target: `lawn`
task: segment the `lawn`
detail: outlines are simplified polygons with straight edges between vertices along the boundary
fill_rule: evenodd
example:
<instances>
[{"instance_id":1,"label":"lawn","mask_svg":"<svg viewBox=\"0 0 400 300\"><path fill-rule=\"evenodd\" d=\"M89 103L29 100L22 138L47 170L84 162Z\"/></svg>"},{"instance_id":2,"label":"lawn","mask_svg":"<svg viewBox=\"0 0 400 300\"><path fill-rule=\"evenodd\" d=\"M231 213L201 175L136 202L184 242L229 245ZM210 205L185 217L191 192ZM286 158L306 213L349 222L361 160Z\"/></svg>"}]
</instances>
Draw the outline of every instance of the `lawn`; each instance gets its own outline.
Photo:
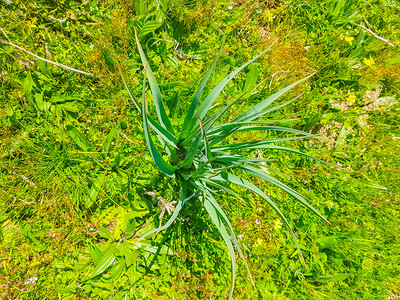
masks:
<instances>
[{"instance_id":1,"label":"lawn","mask_svg":"<svg viewBox=\"0 0 400 300\"><path fill-rule=\"evenodd\" d=\"M232 271L236 266L236 279L232 299L400 299L400 112L400 4L394 0L370 1L354 0L316 1L140 0L46 1L0 0L0 299L227 299L232 287ZM246 111L295 82L299 83L274 100L271 110L264 108L256 123L236 125ZM192 100L213 67L196 110L190 111ZM267 49L265 53L235 76L228 75ZM188 160L190 146L199 146L194 159ZM204 109L209 98L225 79L225 84ZM163 100L163 110L158 101L158 88ZM258 131L242 127L257 124ZM152 70L157 88L149 75ZM218 120L212 117L224 112Z\"/></svg>"}]
</instances>

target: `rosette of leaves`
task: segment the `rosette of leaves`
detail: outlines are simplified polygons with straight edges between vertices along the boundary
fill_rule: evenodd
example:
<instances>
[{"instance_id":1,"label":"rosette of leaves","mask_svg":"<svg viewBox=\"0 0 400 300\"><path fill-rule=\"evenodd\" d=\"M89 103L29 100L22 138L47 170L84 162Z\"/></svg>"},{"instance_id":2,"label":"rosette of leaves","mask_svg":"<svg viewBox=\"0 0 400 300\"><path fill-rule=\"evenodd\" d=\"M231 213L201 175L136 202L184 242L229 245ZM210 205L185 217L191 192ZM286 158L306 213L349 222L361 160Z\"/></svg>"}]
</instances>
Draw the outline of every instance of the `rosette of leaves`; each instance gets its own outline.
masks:
<instances>
[{"instance_id":1,"label":"rosette of leaves","mask_svg":"<svg viewBox=\"0 0 400 300\"><path fill-rule=\"evenodd\" d=\"M161 230L167 229L177 218L183 206L190 201L202 201L205 209L220 233L229 251L231 263L231 282L229 294L229 300L232 296L235 282L236 266L235 249L243 260L249 276L255 288L255 285L240 246L228 217L218 203L215 197L217 190L223 190L241 199L229 186L234 184L248 189L262 198L268 203L282 220L292 237L302 261L304 260L295 235L286 217L275 203L258 187L244 177L239 175L237 170L260 178L275 185L290 195L325 221L330 224L302 195L262 170L265 159L248 157L241 154L241 150L254 149L268 149L286 151L316 159L311 156L297 150L277 145L278 142L312 137L317 138L309 133L282 126L272 126L270 122L259 120L263 116L294 101L297 97L283 104L272 106L278 98L297 85L310 77L306 77L276 92L227 123L219 123L223 114L231 108L235 101L223 108L218 112L209 117L208 112L226 85L242 70L261 57L269 48L232 72L216 85L200 104L199 100L208 81L217 63L221 50L196 91L181 128L179 132L174 129L164 107L161 92L158 84L136 34L136 41L142 63L145 69L142 98L141 105L134 97L126 81L118 64L124 84L132 100L142 117L144 133L148 149L156 165L165 176L173 177L180 185L179 200L173 213L165 225L146 233L141 239ZM279 133L290 133L292 136L235 143L224 143L227 137L238 132L246 132L255 130L272 131ZM158 119L158 122L147 112L146 91L146 77L148 81ZM156 146L151 133L151 129L163 147L162 153ZM170 159L164 159L163 153L168 155Z\"/></svg>"}]
</instances>

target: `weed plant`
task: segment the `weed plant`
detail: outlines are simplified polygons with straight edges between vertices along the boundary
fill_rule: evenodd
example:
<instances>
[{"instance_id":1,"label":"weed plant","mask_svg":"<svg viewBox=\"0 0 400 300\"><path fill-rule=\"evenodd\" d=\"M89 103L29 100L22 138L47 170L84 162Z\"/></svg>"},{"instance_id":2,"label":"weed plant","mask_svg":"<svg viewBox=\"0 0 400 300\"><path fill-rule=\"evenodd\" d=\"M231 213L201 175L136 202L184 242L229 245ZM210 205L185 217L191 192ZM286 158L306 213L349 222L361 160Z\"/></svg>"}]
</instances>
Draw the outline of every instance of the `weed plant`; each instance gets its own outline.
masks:
<instances>
[{"instance_id":1,"label":"weed plant","mask_svg":"<svg viewBox=\"0 0 400 300\"><path fill-rule=\"evenodd\" d=\"M219 55L202 81L194 96L179 132L175 134L172 124L166 113L160 90L135 31L136 40L142 62L145 69L145 78L143 83L142 106L137 102L123 77L125 85L133 102L143 118L143 127L148 149L156 165L164 175L175 179L179 187L179 200L176 205L173 214L165 225L150 231L143 235L141 239L161 230L169 228L178 217L180 211L187 202L200 201L220 233L229 251L229 256L231 260L231 285L228 298L232 299L236 274L235 248L244 263L254 287L254 282L239 243L228 218L214 197L222 190L236 196L238 200L254 206L251 201L245 200L228 187L233 184L244 187L261 197L273 208L289 231L298 251L300 258L304 260L297 242L295 235L287 219L276 204L262 190L245 178L249 174L260 178L280 188L289 194L329 224L325 218L298 193L272 176L264 164L271 160L242 155L243 151L251 149L263 149L289 152L306 156L313 158L306 154L290 148L280 146L275 144L284 141L290 141L308 137L316 137L305 132L285 127L275 125L283 120L259 120L264 116L293 102L297 97L285 103L271 107L279 97L309 77L300 80L282 89L251 108L235 117L229 122L220 122L223 116L241 97L221 109L213 115L207 117L211 108L220 94L227 85L241 70L250 65L268 51L269 48L251 60L235 70L219 82L205 98L198 109L199 100L217 62ZM292 135L260 140L237 142L232 142L232 134L240 132L252 132L257 130ZM158 118L159 124L147 113L148 109L146 102L146 76L149 82L151 93ZM150 127L153 129L169 158L165 159L162 154L156 147L150 132ZM256 81L255 75L251 72L247 79L248 85ZM251 93L250 87L245 93ZM238 176L238 170L244 174Z\"/></svg>"},{"instance_id":2,"label":"weed plant","mask_svg":"<svg viewBox=\"0 0 400 300\"><path fill-rule=\"evenodd\" d=\"M0 299L43 299L70 298L223 299L230 295L227 287L231 279L226 245L201 202L204 193L186 202L174 223L163 232L138 240L141 236L159 227L162 208L158 196L171 203L179 193L179 178L166 177L151 161L143 131L143 116L138 118L138 109L125 92L113 55L121 62L134 97L143 92L143 67L134 37L133 24L138 30L138 35L152 71L158 82L167 114L177 139L200 76L221 45L221 30L227 38L213 73L203 91L204 96L231 72L255 57L278 39L269 52L245 68L230 81L212 107L211 115L201 118L205 130L209 117L241 96L213 127L228 122L264 100L263 95L271 95L312 73L318 72L282 95L279 105L304 92L295 102L267 114L269 120L287 120L278 124L257 124L261 126L278 126L325 138L281 141L280 145L313 155L332 164L311 163L309 158L284 151L275 156L266 149L250 149L233 154L267 160L259 168L302 195L333 224L334 228L327 226L311 211L273 184L236 168L231 173L252 182L277 204L290 222L307 265L307 270L297 258L299 252L275 211L262 198L240 186L219 182L218 195L212 194L232 224L259 293L253 290L242 259L238 259L234 298L241 299L396 299L400 293L399 201L399 63L398 54L400 9L396 1L267 1L213 1L198 3L183 1L14 1L0 1L0 26L13 43L40 56L96 75L88 77L47 64L7 44L0 45ZM227 144L272 139L276 132L238 131L226 139ZM175 167L180 165L180 157L175 161L168 155L148 119L150 136L164 160ZM201 152L206 150L203 134L197 116L193 115ZM157 120L149 89L146 93L149 115ZM170 218L166 209L161 226ZM295 137L288 132L280 137ZM224 192L223 188L231 190L235 195ZM244 206L238 196L250 204ZM222 166L212 161L214 169ZM8 41L2 32L0 40ZM219 154L211 151L213 160Z\"/></svg>"}]
</instances>

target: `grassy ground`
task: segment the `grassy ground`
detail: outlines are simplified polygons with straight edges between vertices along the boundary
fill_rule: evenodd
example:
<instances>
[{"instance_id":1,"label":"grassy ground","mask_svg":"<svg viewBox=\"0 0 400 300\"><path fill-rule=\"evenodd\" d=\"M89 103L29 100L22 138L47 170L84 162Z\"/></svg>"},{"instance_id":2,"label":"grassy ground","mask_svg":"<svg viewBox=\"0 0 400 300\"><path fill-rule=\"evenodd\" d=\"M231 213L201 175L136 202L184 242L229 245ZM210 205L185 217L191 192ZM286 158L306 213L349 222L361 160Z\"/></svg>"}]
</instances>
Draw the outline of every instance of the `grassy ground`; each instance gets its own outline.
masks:
<instances>
[{"instance_id":1,"label":"grassy ground","mask_svg":"<svg viewBox=\"0 0 400 300\"><path fill-rule=\"evenodd\" d=\"M228 252L201 206L187 207L178 223L145 243L131 247L143 232L158 226L160 211L155 200L145 194L152 191L170 200L178 198L175 181L164 178L152 163L145 144L141 120L123 87L114 58L120 62L136 97L141 95L141 67L134 40L133 25L139 29L141 41L162 88L169 114L179 121L189 104L189 98L221 46L225 34L226 40L213 82L217 82L231 70L253 57L277 40L270 52L228 86L222 103L241 93L251 72L258 74L255 84L262 95L248 98L230 112L231 117L286 85L314 72L314 76L287 97L306 92L295 103L269 115L268 119L288 120L283 124L323 136L325 141L299 141L290 145L329 162L331 166L283 153L266 167L289 186L301 192L335 227L330 228L278 189L259 181L259 185L280 205L296 231L308 268L301 264L290 236L272 209L253 194L237 189L240 196L254 198L255 207L244 206L231 196L221 193L220 199L243 245L258 291L254 291L240 261L234 298L242 299L395 299L400 297L400 246L399 195L400 139L399 114L400 58L398 48L400 37L400 5L395 1L259 1L159 1L83 1L31 1L0 1L0 71L0 205L0 297L6 299L137 299L217 299L226 297L230 278ZM90 77L43 62L12 46L11 42L37 55L95 75ZM118 252L118 260L101 263L101 256L111 250ZM242 135L236 139L249 140L258 137ZM267 158L274 153L255 152Z\"/></svg>"}]
</instances>

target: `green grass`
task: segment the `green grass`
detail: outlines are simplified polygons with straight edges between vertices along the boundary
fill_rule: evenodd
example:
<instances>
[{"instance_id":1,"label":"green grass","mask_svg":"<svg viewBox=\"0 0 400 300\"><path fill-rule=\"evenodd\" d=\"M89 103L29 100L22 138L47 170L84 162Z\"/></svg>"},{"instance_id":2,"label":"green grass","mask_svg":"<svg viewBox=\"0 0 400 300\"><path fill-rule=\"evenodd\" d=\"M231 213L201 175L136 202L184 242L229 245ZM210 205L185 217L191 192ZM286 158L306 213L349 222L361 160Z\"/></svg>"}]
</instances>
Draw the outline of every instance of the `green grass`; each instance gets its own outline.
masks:
<instances>
[{"instance_id":1,"label":"green grass","mask_svg":"<svg viewBox=\"0 0 400 300\"><path fill-rule=\"evenodd\" d=\"M331 228L274 186L252 176L247 176L277 202L295 230L307 267L302 266L295 246L273 210L260 198L242 188L233 188L243 199L254 199L254 207L243 205L234 196L220 192L218 200L233 226L259 291L252 290L243 262L238 261L234 299L394 299L400 295L399 148L399 63L398 46L400 39L399 18L400 8L396 1L291 1L266 4L252 1L213 1L201 4L163 1L168 5L157 8L153 0L145 10L137 0L125 5L124 1L104 0L85 4L79 1L52 2L48 1L0 3L0 26L12 42L40 56L95 75L88 77L40 61L11 46L0 44L0 201L0 298L41 299L106 299L110 298L179 299L224 299L229 295L230 263L225 245L200 203L183 208L179 219L168 229L142 244L135 244L140 235L158 226L160 211L156 201L145 193L150 190L170 201L178 199L179 188L176 181L164 178L153 164L145 142L142 120L124 88L114 57L120 62L135 97L140 100L142 89L141 64L134 37L133 25L139 29L139 37L163 93L167 113L175 126L181 124L191 99L222 43L224 33L226 41L207 92L230 72L266 49L277 38L270 52L232 81L217 100L216 110L229 103L249 86L250 72L257 75L258 94L244 98L228 115L232 118L289 84L317 71L307 82L293 89L282 102L304 92L303 96L290 105L268 115L268 119L286 119L281 125L323 136L327 141L294 141L279 144L297 149L334 164L333 168L289 153L246 152L253 157L275 158L265 166L277 178L302 194L333 224ZM238 133L231 141L245 141L272 137L266 134ZM101 261L109 249L113 251L113 262ZM365 27L395 46L391 46L355 24ZM170 217L166 211L162 224ZM0 33L0 41L8 39Z\"/></svg>"}]
</instances>

